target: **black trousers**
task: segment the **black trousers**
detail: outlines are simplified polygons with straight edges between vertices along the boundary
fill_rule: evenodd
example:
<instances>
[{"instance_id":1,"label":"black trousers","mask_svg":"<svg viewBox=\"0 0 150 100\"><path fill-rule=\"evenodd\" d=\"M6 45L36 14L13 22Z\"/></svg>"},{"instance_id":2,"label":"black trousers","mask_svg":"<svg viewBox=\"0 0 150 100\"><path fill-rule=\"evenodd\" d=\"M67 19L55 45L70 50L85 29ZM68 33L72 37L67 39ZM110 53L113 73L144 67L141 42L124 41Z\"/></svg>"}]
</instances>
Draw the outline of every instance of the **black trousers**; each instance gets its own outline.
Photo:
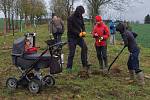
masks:
<instances>
[{"instance_id":1,"label":"black trousers","mask_svg":"<svg viewBox=\"0 0 150 100\"><path fill-rule=\"evenodd\" d=\"M107 46L95 46L97 54L97 57L99 61L100 67L102 69L106 67L108 67L107 54Z\"/></svg>"},{"instance_id":2,"label":"black trousers","mask_svg":"<svg viewBox=\"0 0 150 100\"><path fill-rule=\"evenodd\" d=\"M59 42L61 42L61 39L62 33L54 33L53 36L56 43Z\"/></svg>"},{"instance_id":3,"label":"black trousers","mask_svg":"<svg viewBox=\"0 0 150 100\"><path fill-rule=\"evenodd\" d=\"M87 67L88 62L87 59L87 46L83 38L79 38L75 39L73 38L69 38L68 40L69 52L67 66L67 68L72 69L74 55L75 55L76 46L79 45L81 49L81 59L83 67Z\"/></svg>"}]
</instances>

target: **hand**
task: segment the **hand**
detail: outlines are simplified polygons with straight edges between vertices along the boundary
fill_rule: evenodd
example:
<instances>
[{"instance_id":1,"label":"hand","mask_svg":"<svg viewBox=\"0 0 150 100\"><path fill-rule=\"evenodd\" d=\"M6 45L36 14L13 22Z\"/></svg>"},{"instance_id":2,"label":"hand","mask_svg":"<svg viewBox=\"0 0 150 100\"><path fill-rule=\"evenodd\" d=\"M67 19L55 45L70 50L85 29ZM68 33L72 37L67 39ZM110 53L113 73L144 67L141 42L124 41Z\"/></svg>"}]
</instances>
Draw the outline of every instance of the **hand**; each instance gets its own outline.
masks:
<instances>
[{"instance_id":1,"label":"hand","mask_svg":"<svg viewBox=\"0 0 150 100\"><path fill-rule=\"evenodd\" d=\"M82 32L82 37L85 37L86 33L87 32Z\"/></svg>"},{"instance_id":2,"label":"hand","mask_svg":"<svg viewBox=\"0 0 150 100\"><path fill-rule=\"evenodd\" d=\"M99 42L100 42L105 38L101 37L99 38Z\"/></svg>"},{"instance_id":3,"label":"hand","mask_svg":"<svg viewBox=\"0 0 150 100\"><path fill-rule=\"evenodd\" d=\"M87 32L80 32L79 36L81 37L85 37L86 33Z\"/></svg>"},{"instance_id":4,"label":"hand","mask_svg":"<svg viewBox=\"0 0 150 100\"><path fill-rule=\"evenodd\" d=\"M98 37L98 34L96 33L93 35L96 37Z\"/></svg>"},{"instance_id":5,"label":"hand","mask_svg":"<svg viewBox=\"0 0 150 100\"><path fill-rule=\"evenodd\" d=\"M101 37L98 39L102 40L105 38Z\"/></svg>"},{"instance_id":6,"label":"hand","mask_svg":"<svg viewBox=\"0 0 150 100\"><path fill-rule=\"evenodd\" d=\"M82 32L80 32L79 35L79 37L82 37Z\"/></svg>"}]
</instances>

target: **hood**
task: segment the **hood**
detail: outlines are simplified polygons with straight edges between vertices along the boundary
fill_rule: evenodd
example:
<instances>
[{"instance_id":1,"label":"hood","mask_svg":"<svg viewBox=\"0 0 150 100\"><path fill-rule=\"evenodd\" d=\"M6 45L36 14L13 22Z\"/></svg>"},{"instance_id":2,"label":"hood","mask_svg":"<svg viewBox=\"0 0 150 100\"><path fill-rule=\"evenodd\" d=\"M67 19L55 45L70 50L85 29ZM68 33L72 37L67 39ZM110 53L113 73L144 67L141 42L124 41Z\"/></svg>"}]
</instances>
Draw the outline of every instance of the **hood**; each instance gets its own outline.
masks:
<instances>
[{"instance_id":1,"label":"hood","mask_svg":"<svg viewBox=\"0 0 150 100\"><path fill-rule=\"evenodd\" d=\"M120 33L124 33L126 29L126 27L124 23L119 23L116 27L116 31L119 31Z\"/></svg>"},{"instance_id":2,"label":"hood","mask_svg":"<svg viewBox=\"0 0 150 100\"><path fill-rule=\"evenodd\" d=\"M85 10L83 6L78 6L76 9L74 14L76 15L74 16L82 16L83 13L84 15L85 11Z\"/></svg>"},{"instance_id":3,"label":"hood","mask_svg":"<svg viewBox=\"0 0 150 100\"><path fill-rule=\"evenodd\" d=\"M96 22L101 22L102 21L102 17L100 16L96 16L95 18Z\"/></svg>"}]
</instances>

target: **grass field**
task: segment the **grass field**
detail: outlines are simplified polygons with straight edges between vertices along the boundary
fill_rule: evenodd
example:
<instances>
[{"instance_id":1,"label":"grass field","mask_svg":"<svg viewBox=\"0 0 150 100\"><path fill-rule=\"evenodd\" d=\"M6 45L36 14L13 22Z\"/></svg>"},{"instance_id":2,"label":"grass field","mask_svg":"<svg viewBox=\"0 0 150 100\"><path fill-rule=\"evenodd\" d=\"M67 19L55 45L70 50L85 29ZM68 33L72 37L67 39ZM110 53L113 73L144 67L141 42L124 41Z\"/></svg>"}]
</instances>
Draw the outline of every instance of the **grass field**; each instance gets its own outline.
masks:
<instances>
[{"instance_id":1,"label":"grass field","mask_svg":"<svg viewBox=\"0 0 150 100\"><path fill-rule=\"evenodd\" d=\"M136 83L129 85L125 80L125 78L129 76L128 75L126 63L127 63L128 53L127 49L123 52L119 58L115 63L112 68L118 68L122 71L119 73L112 73L109 77L105 77L101 75L98 75L90 74L90 78L84 80L77 77L77 73L78 73L81 67L80 54L80 48L78 47L75 55L73 69L73 73L71 74L66 73L65 67L66 67L68 51L68 47L66 45L63 49L63 51L65 55L65 61L63 73L56 75L55 74L56 84L54 87L49 88L45 88L38 94L32 94L26 89L24 89L20 88L14 91L10 91L5 87L5 83L8 77L12 77L13 76L18 77L20 74L15 66L12 65L11 58L11 49L7 49L5 50L1 47L3 47L3 42L5 39L8 48L11 47L14 40L15 39L23 35L23 33L16 33L14 37L10 34L4 38L5 37L0 36L0 100L149 100L150 96L150 80L146 78L146 84L143 88L139 87ZM150 35L150 31L149 29L150 25L142 25L138 24L140 25L133 25L133 30L137 32L139 35L137 40L140 45L141 50L140 59L140 64L146 75L150 74L150 45L149 41ZM92 65L91 70L97 70L100 68L99 67L94 46L94 40L91 35L92 34L88 34L85 38L88 48L88 55L89 61ZM46 44L43 42L48 39L49 39L48 31L47 29L47 25L42 25L37 27L37 46L40 46L40 51L44 50L46 48ZM119 40L116 46L114 46L108 45L108 53L109 65L121 49L124 46L120 45L120 41ZM91 31L91 27L88 24L86 28L89 33ZM66 32L63 36L63 40L66 41ZM35 29L27 29L26 31L32 32Z\"/></svg>"}]
</instances>

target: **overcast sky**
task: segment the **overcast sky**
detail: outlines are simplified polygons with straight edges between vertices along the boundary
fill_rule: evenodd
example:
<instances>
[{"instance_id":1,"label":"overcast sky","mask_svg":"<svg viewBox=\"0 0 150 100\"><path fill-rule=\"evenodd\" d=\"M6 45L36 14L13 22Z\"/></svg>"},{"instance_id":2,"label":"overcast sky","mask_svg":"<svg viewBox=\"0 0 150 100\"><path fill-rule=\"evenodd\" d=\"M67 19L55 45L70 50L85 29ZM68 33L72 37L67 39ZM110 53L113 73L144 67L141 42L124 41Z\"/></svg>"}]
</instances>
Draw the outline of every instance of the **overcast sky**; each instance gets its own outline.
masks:
<instances>
[{"instance_id":1,"label":"overcast sky","mask_svg":"<svg viewBox=\"0 0 150 100\"><path fill-rule=\"evenodd\" d=\"M133 21L137 21L144 22L144 17L148 14L150 14L150 0L136 0L138 1L142 1L139 3L136 2L130 5L132 6L130 7L124 12L119 13L111 10L110 8L107 12L106 10L107 13L108 11L110 12L106 14L105 11L103 15L104 19L110 18L111 19L119 18L125 20ZM75 6L82 5L84 4L81 2L77 2L75 5ZM50 0L44 0L47 2ZM88 14L83 15L85 16Z\"/></svg>"},{"instance_id":2,"label":"overcast sky","mask_svg":"<svg viewBox=\"0 0 150 100\"><path fill-rule=\"evenodd\" d=\"M127 20L131 21L131 20L135 21L139 20L138 21L142 22L144 21L144 17L148 14L150 14L150 0L138 0L136 1L141 1L144 3L134 3L133 2L132 7L130 7L127 11L120 13L114 11L114 12L109 9L109 14L107 13L108 14L103 14L103 17L106 18L110 18L111 15L112 20L114 16L117 16L118 19L119 17L124 20L124 19ZM84 4L81 2L79 2L75 4L75 6L82 5ZM45 0L47 5L47 7L49 7L49 3L47 3L51 0ZM4 14L0 13L0 17L3 17L3 15ZM88 14L83 15L85 16Z\"/></svg>"},{"instance_id":3,"label":"overcast sky","mask_svg":"<svg viewBox=\"0 0 150 100\"><path fill-rule=\"evenodd\" d=\"M139 22L144 21L144 17L148 14L150 14L150 0L141 0L144 2L142 3L138 3L137 5L137 3L127 11L126 11L125 15L126 17L125 18L129 20L135 20L133 21L137 20L141 21Z\"/></svg>"}]
</instances>

